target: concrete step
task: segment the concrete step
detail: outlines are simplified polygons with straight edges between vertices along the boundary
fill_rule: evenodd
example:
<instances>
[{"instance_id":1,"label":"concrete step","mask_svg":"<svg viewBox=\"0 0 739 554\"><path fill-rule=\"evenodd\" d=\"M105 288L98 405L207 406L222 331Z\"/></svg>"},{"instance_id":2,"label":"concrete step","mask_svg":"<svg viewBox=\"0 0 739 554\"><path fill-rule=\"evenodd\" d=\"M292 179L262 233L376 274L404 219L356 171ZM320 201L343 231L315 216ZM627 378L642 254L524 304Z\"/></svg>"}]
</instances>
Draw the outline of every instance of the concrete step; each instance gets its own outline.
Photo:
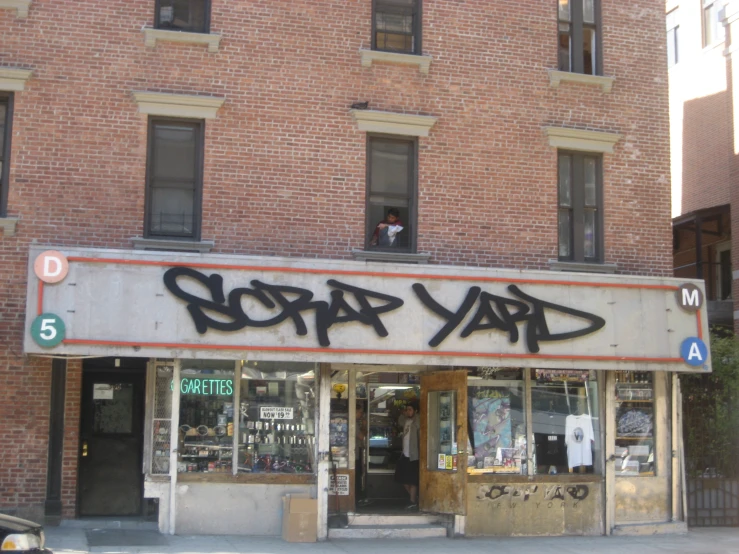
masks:
<instances>
[{"instance_id":1,"label":"concrete step","mask_svg":"<svg viewBox=\"0 0 739 554\"><path fill-rule=\"evenodd\" d=\"M439 524L443 526L446 522L446 516L435 514L414 513L402 514L366 514L348 513L348 521L351 526L357 525L366 526L381 526L424 525Z\"/></svg>"},{"instance_id":2,"label":"concrete step","mask_svg":"<svg viewBox=\"0 0 739 554\"><path fill-rule=\"evenodd\" d=\"M624 524L615 526L612 534L615 536L646 536L668 534L687 534L688 528L686 522L664 522L662 523L646 523Z\"/></svg>"},{"instance_id":3,"label":"concrete step","mask_svg":"<svg viewBox=\"0 0 739 554\"><path fill-rule=\"evenodd\" d=\"M344 529L328 529L328 539L408 539L443 538L447 538L447 530L444 526L425 524L420 525L353 525Z\"/></svg>"},{"instance_id":4,"label":"concrete step","mask_svg":"<svg viewBox=\"0 0 739 554\"><path fill-rule=\"evenodd\" d=\"M133 518L99 517L94 518L66 519L61 521L60 526L65 527L89 530L98 529L108 529L132 530L149 531L158 531L158 525L157 521L152 521L141 518L131 517Z\"/></svg>"}]
</instances>

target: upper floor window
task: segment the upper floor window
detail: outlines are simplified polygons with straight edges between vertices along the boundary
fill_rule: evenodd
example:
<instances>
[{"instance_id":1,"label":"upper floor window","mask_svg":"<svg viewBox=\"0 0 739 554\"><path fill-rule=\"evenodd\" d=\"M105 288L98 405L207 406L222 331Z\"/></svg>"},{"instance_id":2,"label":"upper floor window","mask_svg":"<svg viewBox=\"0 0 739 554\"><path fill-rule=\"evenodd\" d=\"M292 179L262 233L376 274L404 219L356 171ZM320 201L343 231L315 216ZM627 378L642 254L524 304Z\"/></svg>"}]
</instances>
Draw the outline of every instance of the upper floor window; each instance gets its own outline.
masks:
<instances>
[{"instance_id":1,"label":"upper floor window","mask_svg":"<svg viewBox=\"0 0 739 554\"><path fill-rule=\"evenodd\" d=\"M178 31L182 31L200 33L208 33L210 22L210 0L156 0L155 24L155 28Z\"/></svg>"},{"instance_id":2,"label":"upper floor window","mask_svg":"<svg viewBox=\"0 0 739 554\"><path fill-rule=\"evenodd\" d=\"M678 41L679 35L678 12L677 8L667 13L666 18L667 44L668 67L674 66L679 60L679 54Z\"/></svg>"},{"instance_id":3,"label":"upper floor window","mask_svg":"<svg viewBox=\"0 0 739 554\"><path fill-rule=\"evenodd\" d=\"M703 0L702 22L703 28L703 46L706 47L718 42L723 41L725 37L725 32L722 21L724 4L724 0Z\"/></svg>"},{"instance_id":4,"label":"upper floor window","mask_svg":"<svg viewBox=\"0 0 739 554\"><path fill-rule=\"evenodd\" d=\"M0 93L0 218L6 215L8 195L9 177L10 143L11 141L11 133L12 93Z\"/></svg>"},{"instance_id":5,"label":"upper floor window","mask_svg":"<svg viewBox=\"0 0 739 554\"><path fill-rule=\"evenodd\" d=\"M600 74L598 59L598 27L599 9L598 0L558 0L559 50L559 56L558 66L560 71L564 71L595 75Z\"/></svg>"},{"instance_id":6,"label":"upper floor window","mask_svg":"<svg viewBox=\"0 0 739 554\"><path fill-rule=\"evenodd\" d=\"M152 118L149 125L145 234L146 238L178 238L200 240L201 201L203 170L203 146L204 122L183 120Z\"/></svg>"},{"instance_id":7,"label":"upper floor window","mask_svg":"<svg viewBox=\"0 0 739 554\"><path fill-rule=\"evenodd\" d=\"M602 193L601 156L585 153L560 151L558 155L558 188L559 206L558 229L558 253L560 261L589 262L601 262L603 258L602 251Z\"/></svg>"},{"instance_id":8,"label":"upper floor window","mask_svg":"<svg viewBox=\"0 0 739 554\"><path fill-rule=\"evenodd\" d=\"M377 50L410 54L421 54L421 0L373 0L373 18L372 49Z\"/></svg>"},{"instance_id":9,"label":"upper floor window","mask_svg":"<svg viewBox=\"0 0 739 554\"><path fill-rule=\"evenodd\" d=\"M366 246L372 249L415 252L416 188L416 161L417 143L415 139L402 139L368 136L368 177L366 233L367 237Z\"/></svg>"}]
</instances>

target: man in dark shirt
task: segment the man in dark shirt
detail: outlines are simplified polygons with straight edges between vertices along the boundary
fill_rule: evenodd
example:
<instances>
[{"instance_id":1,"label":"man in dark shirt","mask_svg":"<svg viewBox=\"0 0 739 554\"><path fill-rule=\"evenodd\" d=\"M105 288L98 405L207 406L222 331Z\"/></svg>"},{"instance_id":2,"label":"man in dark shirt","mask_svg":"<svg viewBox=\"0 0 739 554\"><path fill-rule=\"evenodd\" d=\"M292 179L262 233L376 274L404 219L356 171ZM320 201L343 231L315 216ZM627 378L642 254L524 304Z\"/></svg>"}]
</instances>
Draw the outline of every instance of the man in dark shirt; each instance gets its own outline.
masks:
<instances>
[{"instance_id":1,"label":"man in dark shirt","mask_svg":"<svg viewBox=\"0 0 739 554\"><path fill-rule=\"evenodd\" d=\"M397 235L403 228L403 224L399 217L399 210L395 208L390 208L385 219L378 223L374 231L370 244L372 246L390 247L397 246Z\"/></svg>"}]
</instances>

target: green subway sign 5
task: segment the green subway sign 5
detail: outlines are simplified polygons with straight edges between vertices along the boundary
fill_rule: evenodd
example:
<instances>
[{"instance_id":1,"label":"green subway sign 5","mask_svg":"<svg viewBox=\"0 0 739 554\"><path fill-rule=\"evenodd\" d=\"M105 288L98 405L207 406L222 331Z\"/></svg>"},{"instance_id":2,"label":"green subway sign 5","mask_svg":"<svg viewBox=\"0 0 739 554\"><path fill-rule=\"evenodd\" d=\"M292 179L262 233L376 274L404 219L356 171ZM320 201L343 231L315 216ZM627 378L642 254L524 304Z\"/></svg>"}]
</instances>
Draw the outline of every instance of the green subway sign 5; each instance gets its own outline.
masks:
<instances>
[{"instance_id":1,"label":"green subway sign 5","mask_svg":"<svg viewBox=\"0 0 739 554\"><path fill-rule=\"evenodd\" d=\"M180 388L181 394L217 395L229 396L233 396L233 379L193 378L185 378L181 378ZM173 380L170 385L170 389L173 390Z\"/></svg>"}]
</instances>

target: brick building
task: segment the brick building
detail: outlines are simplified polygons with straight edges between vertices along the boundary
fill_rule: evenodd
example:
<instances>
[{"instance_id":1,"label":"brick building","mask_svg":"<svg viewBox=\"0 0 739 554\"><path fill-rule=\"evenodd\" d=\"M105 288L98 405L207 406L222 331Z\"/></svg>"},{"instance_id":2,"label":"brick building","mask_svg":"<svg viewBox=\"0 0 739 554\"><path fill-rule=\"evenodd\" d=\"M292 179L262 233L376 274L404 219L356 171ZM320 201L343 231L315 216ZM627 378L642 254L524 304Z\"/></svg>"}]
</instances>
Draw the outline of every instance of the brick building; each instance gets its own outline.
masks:
<instances>
[{"instance_id":1,"label":"brick building","mask_svg":"<svg viewBox=\"0 0 739 554\"><path fill-rule=\"evenodd\" d=\"M455 390L459 423L467 417L466 381L432 368L463 368L495 389L492 369L507 368L507 388L509 429L497 451L481 451L463 425L447 449L422 417L420 495L409 499L427 512L446 514L453 532L465 534L606 533L635 522L665 523L680 520L678 467L666 454L678 441L670 431L674 371L687 369L667 328L696 332L693 313L668 323L650 315L679 284L671 280L669 130L664 5L656 0L530 2L525 13L507 10L509 3L402 0L287 1L153 0L76 1L0 0L0 114L4 122L0 216L0 418L9 434L0 469L0 510L34 518L145 513L150 497L158 501L160 530L171 532L237 532L236 527L205 526L197 505L217 506L224 490L262 500L247 532L279 533L280 495L301 491L318 499L318 538L327 535L329 451L351 485L338 510L355 510L359 494L384 502L403 497L387 483L399 456L390 423L384 446L359 443L357 405L371 415L378 386L420 395L422 412L444 414L448 397L431 397L433 390ZM564 344L521 347L516 326L538 300L507 300L468 325L470 333L505 331L509 342L491 350L454 336L454 348L438 351L419 343L416 336L439 321L415 315L388 323L392 343L376 313L378 298L444 315L426 291L442 291L440 304L457 305L464 296L451 285L464 281L524 283L580 308L566 314L590 321L595 343L568 337ZM490 506L475 506L475 487L496 488L515 472L542 481L537 493L565 503L537 529L528 517L489 525ZM537 440L565 441L565 419L584 412L595 421L592 452L572 471L561 448ZM626 382L651 411L633 449L618 441L612 415L625 407L618 391ZM366 288L332 283L331 306L293 298L317 286L310 275L349 276ZM344 326L310 345L293 301L316 313L316 327ZM272 313L282 306L272 328L234 339L236 329L258 326L250 309ZM412 278L417 296L390 299L382 283ZM222 286L250 283L245 270L261 276L226 302ZM334 444L333 414L350 429L346 444ZM291 274L307 288L279 292L262 281L290 284ZM537 432L537 413L562 422ZM590 519L570 514L588 496ZM211 305L193 299L199 286L211 292ZM634 481L646 492L639 501L628 496ZM446 467L431 463L433 439ZM616 295L630 309L616 318ZM162 292L153 283L168 266ZM371 289L385 290L385 296L361 297ZM565 321L563 335L582 331ZM223 272L214 281L197 270ZM614 291L610 305L597 291ZM237 525L221 513L219 525ZM406 332L406 346L391 331Z\"/></svg>"},{"instance_id":2,"label":"brick building","mask_svg":"<svg viewBox=\"0 0 739 554\"><path fill-rule=\"evenodd\" d=\"M666 4L668 41L670 49L669 72L670 91L671 173L673 193L674 266L676 276L701 278L705 280L709 302L709 318L712 323L732 328L737 313L733 297L733 268L737 267L731 247L731 236L736 229L731 207L736 199L736 137L734 121L735 90L731 30L736 19L737 5L732 2L720 1L697 4L669 0Z\"/></svg>"}]
</instances>

